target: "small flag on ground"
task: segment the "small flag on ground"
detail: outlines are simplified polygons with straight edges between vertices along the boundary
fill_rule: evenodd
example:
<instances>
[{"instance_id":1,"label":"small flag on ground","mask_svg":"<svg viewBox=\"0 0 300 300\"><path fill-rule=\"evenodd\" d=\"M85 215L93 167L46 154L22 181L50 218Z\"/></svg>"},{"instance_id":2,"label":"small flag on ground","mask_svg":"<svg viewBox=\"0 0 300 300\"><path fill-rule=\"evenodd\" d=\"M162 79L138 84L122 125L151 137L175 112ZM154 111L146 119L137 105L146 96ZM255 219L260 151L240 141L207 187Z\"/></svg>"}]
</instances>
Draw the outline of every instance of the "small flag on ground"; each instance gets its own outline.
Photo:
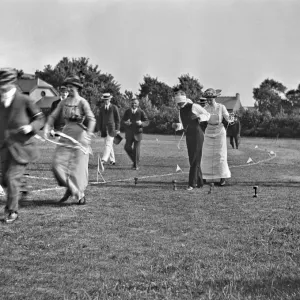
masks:
<instances>
[{"instance_id":1,"label":"small flag on ground","mask_svg":"<svg viewBox=\"0 0 300 300\"><path fill-rule=\"evenodd\" d=\"M177 163L176 172L177 172L181 171L182 173L182 170Z\"/></svg>"},{"instance_id":2,"label":"small flag on ground","mask_svg":"<svg viewBox=\"0 0 300 300\"><path fill-rule=\"evenodd\" d=\"M247 163L250 163L254 161L249 157L249 160L248 158Z\"/></svg>"},{"instance_id":3,"label":"small flag on ground","mask_svg":"<svg viewBox=\"0 0 300 300\"><path fill-rule=\"evenodd\" d=\"M255 147L256 148L258 148L257 144Z\"/></svg>"}]
</instances>

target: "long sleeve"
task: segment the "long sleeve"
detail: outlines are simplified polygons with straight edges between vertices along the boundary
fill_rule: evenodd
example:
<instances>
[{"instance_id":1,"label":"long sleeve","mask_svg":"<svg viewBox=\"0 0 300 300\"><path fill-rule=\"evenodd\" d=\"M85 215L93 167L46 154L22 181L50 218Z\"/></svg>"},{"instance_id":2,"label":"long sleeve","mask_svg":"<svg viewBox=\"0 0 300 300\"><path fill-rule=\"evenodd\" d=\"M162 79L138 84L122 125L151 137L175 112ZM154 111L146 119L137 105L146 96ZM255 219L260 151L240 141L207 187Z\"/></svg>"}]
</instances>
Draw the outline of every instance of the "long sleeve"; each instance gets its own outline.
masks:
<instances>
[{"instance_id":1,"label":"long sleeve","mask_svg":"<svg viewBox=\"0 0 300 300\"><path fill-rule=\"evenodd\" d=\"M27 107L29 114L30 112L31 121L30 126L31 124L34 133L36 133L44 126L45 122L45 117L44 115L39 108L35 105L34 101L29 98L28 97Z\"/></svg>"},{"instance_id":2,"label":"long sleeve","mask_svg":"<svg viewBox=\"0 0 300 300\"><path fill-rule=\"evenodd\" d=\"M53 127L55 120L59 117L60 113L62 110L64 100L62 100L57 106L52 113L48 116L47 123L50 126L48 127Z\"/></svg>"},{"instance_id":3,"label":"long sleeve","mask_svg":"<svg viewBox=\"0 0 300 300\"><path fill-rule=\"evenodd\" d=\"M118 109L115 105L114 107L114 112L113 110L114 115L115 129L116 131L120 131L120 117Z\"/></svg>"},{"instance_id":4,"label":"long sleeve","mask_svg":"<svg viewBox=\"0 0 300 300\"><path fill-rule=\"evenodd\" d=\"M199 105L194 103L192 107L192 113L196 115L200 120L201 122L208 121L210 117L210 113L207 112L204 108Z\"/></svg>"},{"instance_id":5,"label":"long sleeve","mask_svg":"<svg viewBox=\"0 0 300 300\"><path fill-rule=\"evenodd\" d=\"M126 125L125 122L128 121L128 119L130 119L129 113L130 115L130 109L127 109L125 112L121 122L122 122L123 125L128 127L127 123Z\"/></svg>"},{"instance_id":6,"label":"long sleeve","mask_svg":"<svg viewBox=\"0 0 300 300\"><path fill-rule=\"evenodd\" d=\"M176 128L175 127L175 131L178 131L184 129L180 114L180 110L179 113L179 123L176 124L178 124Z\"/></svg>"},{"instance_id":7,"label":"long sleeve","mask_svg":"<svg viewBox=\"0 0 300 300\"><path fill-rule=\"evenodd\" d=\"M141 117L142 125L140 126L145 127L149 125L149 121L147 116L143 110L141 112Z\"/></svg>"},{"instance_id":8,"label":"long sleeve","mask_svg":"<svg viewBox=\"0 0 300 300\"><path fill-rule=\"evenodd\" d=\"M88 120L87 132L90 134L92 134L94 131L96 124L96 120L94 114L91 109L90 105L89 105L88 101L83 98L81 100L85 118Z\"/></svg>"},{"instance_id":9,"label":"long sleeve","mask_svg":"<svg viewBox=\"0 0 300 300\"><path fill-rule=\"evenodd\" d=\"M222 115L227 122L229 121L229 114L225 106L223 104L222 107Z\"/></svg>"}]
</instances>

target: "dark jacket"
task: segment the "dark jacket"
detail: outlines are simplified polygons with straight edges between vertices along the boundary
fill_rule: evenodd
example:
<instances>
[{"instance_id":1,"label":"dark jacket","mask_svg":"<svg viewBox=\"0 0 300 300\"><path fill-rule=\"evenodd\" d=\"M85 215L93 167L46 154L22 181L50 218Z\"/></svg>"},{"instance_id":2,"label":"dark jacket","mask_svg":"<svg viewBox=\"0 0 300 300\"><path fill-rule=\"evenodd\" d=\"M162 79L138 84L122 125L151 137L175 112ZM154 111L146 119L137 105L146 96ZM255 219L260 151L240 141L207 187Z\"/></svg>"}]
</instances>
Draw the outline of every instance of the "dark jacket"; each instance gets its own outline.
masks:
<instances>
[{"instance_id":1,"label":"dark jacket","mask_svg":"<svg viewBox=\"0 0 300 300\"><path fill-rule=\"evenodd\" d=\"M110 103L109 110L105 110L105 105L100 108L99 114L97 118L97 125L102 137L106 137L108 132L108 136L115 137L116 135L116 131L120 131L120 117L119 112L117 106L114 105Z\"/></svg>"},{"instance_id":2,"label":"dark jacket","mask_svg":"<svg viewBox=\"0 0 300 300\"><path fill-rule=\"evenodd\" d=\"M33 100L26 95L21 94L17 91L10 106L6 108L0 102L0 148L7 149L18 163L22 164L26 164L35 160L38 158L39 154L38 148L36 146L36 140L34 136L43 126L45 122L45 118L43 114L35 104ZM33 131L27 134L19 132L19 128L24 125L28 125L32 125Z\"/></svg>"},{"instance_id":3,"label":"dark jacket","mask_svg":"<svg viewBox=\"0 0 300 300\"><path fill-rule=\"evenodd\" d=\"M189 103L187 103L184 107L180 109L180 116L186 135L193 135L199 130L200 126L195 114L192 112L192 108L193 104Z\"/></svg>"},{"instance_id":4,"label":"dark jacket","mask_svg":"<svg viewBox=\"0 0 300 300\"><path fill-rule=\"evenodd\" d=\"M61 130L65 125L65 121L63 117L63 115L61 112L59 116L56 120L55 118L54 124L54 128L57 130ZM54 101L51 106L50 113L51 113L56 109L58 105L61 101L61 99L57 99L59 100Z\"/></svg>"},{"instance_id":5,"label":"dark jacket","mask_svg":"<svg viewBox=\"0 0 300 300\"><path fill-rule=\"evenodd\" d=\"M147 117L144 111L139 108L137 110L135 114L132 113L132 109L130 108L125 111L122 121L124 125L125 129L125 137L126 139L130 139L134 137L134 139L138 141L142 140L143 127L149 126L149 122ZM128 126L124 122L128 121L129 120L130 120L132 124ZM136 121L140 121L138 120L142 121L142 125L138 125L137 126Z\"/></svg>"}]
</instances>

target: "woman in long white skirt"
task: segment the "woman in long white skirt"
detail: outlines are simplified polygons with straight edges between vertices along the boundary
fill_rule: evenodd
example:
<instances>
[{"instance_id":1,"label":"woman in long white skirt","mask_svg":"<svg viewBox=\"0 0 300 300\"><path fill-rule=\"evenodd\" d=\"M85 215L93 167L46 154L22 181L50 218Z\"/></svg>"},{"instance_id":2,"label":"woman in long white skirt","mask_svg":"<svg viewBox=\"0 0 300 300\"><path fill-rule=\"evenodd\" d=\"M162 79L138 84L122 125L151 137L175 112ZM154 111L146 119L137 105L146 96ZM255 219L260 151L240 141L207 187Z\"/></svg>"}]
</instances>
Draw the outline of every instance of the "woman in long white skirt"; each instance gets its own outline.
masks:
<instances>
[{"instance_id":1,"label":"woman in long white skirt","mask_svg":"<svg viewBox=\"0 0 300 300\"><path fill-rule=\"evenodd\" d=\"M228 166L227 159L227 145L226 130L222 122L223 118L227 121L229 121L229 114L225 106L221 104L217 104L215 100L219 93L213 89L209 89L204 92L203 98L204 96L207 100L207 104L205 107L206 111L210 113L210 118L207 127L205 131L203 147L202 152L201 167L203 178L207 181L215 180L220 178L220 184L221 186L225 185L225 179L231 177L231 173Z\"/></svg>"}]
</instances>

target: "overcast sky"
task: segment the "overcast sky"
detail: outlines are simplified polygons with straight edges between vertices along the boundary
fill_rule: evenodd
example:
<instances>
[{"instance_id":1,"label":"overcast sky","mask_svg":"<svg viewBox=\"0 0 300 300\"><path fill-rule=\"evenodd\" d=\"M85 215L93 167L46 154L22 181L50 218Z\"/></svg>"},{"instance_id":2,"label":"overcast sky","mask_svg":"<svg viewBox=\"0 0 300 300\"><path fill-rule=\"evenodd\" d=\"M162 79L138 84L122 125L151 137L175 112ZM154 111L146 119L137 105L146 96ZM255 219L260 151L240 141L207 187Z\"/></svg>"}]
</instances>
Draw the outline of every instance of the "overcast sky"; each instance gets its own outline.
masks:
<instances>
[{"instance_id":1,"label":"overcast sky","mask_svg":"<svg viewBox=\"0 0 300 300\"><path fill-rule=\"evenodd\" d=\"M48 64L55 66L62 57L88 57L93 65L98 64L101 71L113 75L123 91L127 89L137 92L144 75L148 74L172 86L178 83L178 76L188 73L198 79L205 89L211 87L221 89L224 96L230 96L240 93L242 104L246 106L253 106L252 90L268 77L280 81L289 89L295 89L300 82L300 17L300 1L286 0L275 1L259 0L200 0L196 1L182 0L56 0L1 0L0 35L0 66L21 69L26 73L33 73Z\"/></svg>"}]
</instances>

